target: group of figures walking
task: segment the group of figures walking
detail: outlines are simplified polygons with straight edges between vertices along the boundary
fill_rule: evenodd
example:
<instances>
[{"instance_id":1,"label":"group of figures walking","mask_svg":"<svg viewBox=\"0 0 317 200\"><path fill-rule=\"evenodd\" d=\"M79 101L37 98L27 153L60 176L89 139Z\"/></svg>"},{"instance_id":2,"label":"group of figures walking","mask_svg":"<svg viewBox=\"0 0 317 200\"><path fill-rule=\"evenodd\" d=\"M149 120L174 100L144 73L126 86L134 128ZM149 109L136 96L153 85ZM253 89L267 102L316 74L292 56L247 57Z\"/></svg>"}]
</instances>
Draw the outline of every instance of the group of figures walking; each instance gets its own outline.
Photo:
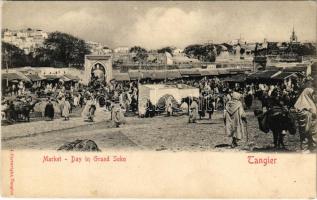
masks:
<instances>
[{"instance_id":1,"label":"group of figures walking","mask_svg":"<svg viewBox=\"0 0 317 200\"><path fill-rule=\"evenodd\" d=\"M142 117L153 117L165 111L166 116L171 116L182 109L184 104L187 105L188 123L195 123L207 115L210 120L215 110L223 111L224 126L226 135L231 138L231 147L236 148L241 140L248 139L247 123L249 115L244 111L251 109L255 100L261 101L261 109L255 109L254 114L258 119L260 131L267 132L271 131L273 135L274 148L286 148L283 139L287 133L291 134L300 133L301 148L314 149L316 145L315 141L316 135L316 104L315 91L311 84L306 80L299 82L287 82L273 85L252 83L250 84L230 86L218 79L203 79L199 81L187 81L181 80L181 83L199 88L200 93L200 97L187 97L182 99L179 105L172 95L167 95L155 105L148 99L145 108L138 108L138 83L133 81L123 83L117 82L103 83L93 82L87 86L79 85L73 87L68 91L62 87L47 98L43 100L42 95L37 98L25 98L17 96L15 100L2 101L3 116L12 121L16 121L20 118L29 120L31 112L36 110L43 113L43 116L49 120L53 120L57 113L65 120L69 120L73 109L76 108L82 108L81 116L84 121L93 121L96 116L96 111L101 110L108 110L111 114L110 119L113 121L114 127L119 127L124 121L125 114L132 113L137 114ZM44 109L37 109L41 107Z\"/></svg>"}]
</instances>

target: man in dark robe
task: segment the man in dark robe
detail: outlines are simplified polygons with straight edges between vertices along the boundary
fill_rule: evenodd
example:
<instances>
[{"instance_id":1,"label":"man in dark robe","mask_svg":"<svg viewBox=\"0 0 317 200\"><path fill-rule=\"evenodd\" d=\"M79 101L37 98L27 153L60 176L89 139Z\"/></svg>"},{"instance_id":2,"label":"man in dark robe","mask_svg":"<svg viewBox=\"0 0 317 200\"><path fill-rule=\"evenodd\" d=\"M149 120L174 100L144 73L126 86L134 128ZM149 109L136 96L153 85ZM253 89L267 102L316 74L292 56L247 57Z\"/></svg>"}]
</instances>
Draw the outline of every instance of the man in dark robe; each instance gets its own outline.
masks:
<instances>
[{"instance_id":1,"label":"man in dark robe","mask_svg":"<svg viewBox=\"0 0 317 200\"><path fill-rule=\"evenodd\" d=\"M49 98L48 102L45 107L45 114L44 116L49 118L49 120L53 120L54 118L54 107L50 99Z\"/></svg>"},{"instance_id":2,"label":"man in dark robe","mask_svg":"<svg viewBox=\"0 0 317 200\"><path fill-rule=\"evenodd\" d=\"M252 94L248 91L246 95L245 96L244 101L245 99L245 104L247 109L250 109L252 105L253 99L253 98Z\"/></svg>"}]
</instances>

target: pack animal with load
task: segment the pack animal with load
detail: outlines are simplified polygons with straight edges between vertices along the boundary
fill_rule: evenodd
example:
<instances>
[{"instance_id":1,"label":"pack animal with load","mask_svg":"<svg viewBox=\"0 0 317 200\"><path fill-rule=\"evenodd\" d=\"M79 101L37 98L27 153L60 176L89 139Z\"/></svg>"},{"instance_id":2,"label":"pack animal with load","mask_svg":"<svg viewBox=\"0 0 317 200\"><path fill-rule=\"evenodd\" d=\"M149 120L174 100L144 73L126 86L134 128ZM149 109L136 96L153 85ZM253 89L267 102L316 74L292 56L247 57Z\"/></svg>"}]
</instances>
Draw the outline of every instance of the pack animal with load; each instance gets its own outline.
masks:
<instances>
[{"instance_id":1,"label":"pack animal with load","mask_svg":"<svg viewBox=\"0 0 317 200\"><path fill-rule=\"evenodd\" d=\"M285 148L285 145L283 140L284 138L285 133L287 130L290 134L295 135L296 133L296 119L291 111L287 110L282 107L277 106L273 106L272 108L265 112L261 110L254 110L254 113L258 120L259 126L259 128L262 132L267 133L271 130L273 134L273 138L274 148Z\"/></svg>"}]
</instances>

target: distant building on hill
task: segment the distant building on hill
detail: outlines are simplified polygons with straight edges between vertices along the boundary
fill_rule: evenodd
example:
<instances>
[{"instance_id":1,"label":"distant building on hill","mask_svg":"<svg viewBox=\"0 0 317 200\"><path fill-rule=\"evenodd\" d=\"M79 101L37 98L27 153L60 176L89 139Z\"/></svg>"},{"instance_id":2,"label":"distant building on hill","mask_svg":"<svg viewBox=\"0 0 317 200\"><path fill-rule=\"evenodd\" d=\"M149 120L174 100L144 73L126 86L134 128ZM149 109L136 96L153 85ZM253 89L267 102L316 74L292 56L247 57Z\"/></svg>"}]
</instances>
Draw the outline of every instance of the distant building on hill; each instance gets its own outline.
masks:
<instances>
[{"instance_id":1,"label":"distant building on hill","mask_svg":"<svg viewBox=\"0 0 317 200\"><path fill-rule=\"evenodd\" d=\"M21 49L24 50L25 54L29 54L33 52L37 48L41 47L43 44L45 39L48 38L48 32L38 29L34 29L29 28L25 29L15 30L4 29L2 30L2 34L3 36L2 41L13 45L16 46Z\"/></svg>"},{"instance_id":2,"label":"distant building on hill","mask_svg":"<svg viewBox=\"0 0 317 200\"><path fill-rule=\"evenodd\" d=\"M91 52L91 54L100 55L104 54L108 54L112 53L112 50L106 46L100 43L91 41L86 41L86 43L89 47Z\"/></svg>"},{"instance_id":3,"label":"distant building on hill","mask_svg":"<svg viewBox=\"0 0 317 200\"><path fill-rule=\"evenodd\" d=\"M118 47L114 49L113 52L116 53L128 53L130 49L129 47Z\"/></svg>"}]
</instances>

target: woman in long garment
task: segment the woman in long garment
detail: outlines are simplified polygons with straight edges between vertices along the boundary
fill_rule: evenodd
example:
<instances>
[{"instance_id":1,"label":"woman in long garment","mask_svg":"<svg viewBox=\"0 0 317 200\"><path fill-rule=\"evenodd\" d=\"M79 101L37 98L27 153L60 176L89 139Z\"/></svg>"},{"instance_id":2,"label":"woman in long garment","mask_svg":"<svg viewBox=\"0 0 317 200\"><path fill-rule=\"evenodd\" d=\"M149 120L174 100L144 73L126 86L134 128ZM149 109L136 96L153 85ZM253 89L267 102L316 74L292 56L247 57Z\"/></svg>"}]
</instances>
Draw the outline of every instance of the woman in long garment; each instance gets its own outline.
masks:
<instances>
[{"instance_id":1,"label":"woman in long garment","mask_svg":"<svg viewBox=\"0 0 317 200\"><path fill-rule=\"evenodd\" d=\"M308 139L308 149L311 150L314 148L314 144L316 144L317 138L317 124L316 119L317 111L316 104L315 104L313 96L314 90L313 88L305 88L299 97L294 106L297 111L299 131L301 139L301 149L302 147L302 143L304 139Z\"/></svg>"},{"instance_id":2,"label":"woman in long garment","mask_svg":"<svg viewBox=\"0 0 317 200\"><path fill-rule=\"evenodd\" d=\"M112 109L111 118L113 122L115 127L118 128L123 122L124 124L124 119L125 119L124 115L121 109L121 105L115 104Z\"/></svg>"},{"instance_id":3,"label":"woman in long garment","mask_svg":"<svg viewBox=\"0 0 317 200\"><path fill-rule=\"evenodd\" d=\"M96 109L95 102L92 98L92 97L89 96L88 95L86 104L82 112L82 116L85 122L86 121L93 121L95 109Z\"/></svg>"},{"instance_id":4,"label":"woman in long garment","mask_svg":"<svg viewBox=\"0 0 317 200\"><path fill-rule=\"evenodd\" d=\"M166 101L166 108L167 116L173 115L172 105L172 101L171 97L168 97Z\"/></svg>"},{"instance_id":5,"label":"woman in long garment","mask_svg":"<svg viewBox=\"0 0 317 200\"><path fill-rule=\"evenodd\" d=\"M55 119L54 118L54 107L50 99L49 98L48 102L45 107L44 117L47 117L51 120Z\"/></svg>"},{"instance_id":6,"label":"woman in long garment","mask_svg":"<svg viewBox=\"0 0 317 200\"><path fill-rule=\"evenodd\" d=\"M76 108L79 104L79 96L78 95L74 95L74 105Z\"/></svg>"},{"instance_id":7,"label":"woman in long garment","mask_svg":"<svg viewBox=\"0 0 317 200\"><path fill-rule=\"evenodd\" d=\"M63 97L62 104L63 104L62 115L63 116L65 120L69 120L69 117L71 106L68 100L64 98Z\"/></svg>"},{"instance_id":8,"label":"woman in long garment","mask_svg":"<svg viewBox=\"0 0 317 200\"><path fill-rule=\"evenodd\" d=\"M225 129L227 136L232 138L232 142L231 147L233 148L237 146L238 146L238 141L244 138L245 132L245 128L243 122L244 120L246 123L246 115L242 104L240 100L241 96L241 94L236 92L233 92L231 96L232 96L232 100L228 101L225 107L224 112L224 117Z\"/></svg>"},{"instance_id":9,"label":"woman in long garment","mask_svg":"<svg viewBox=\"0 0 317 200\"><path fill-rule=\"evenodd\" d=\"M195 97L190 106L189 113L189 123L196 123L196 121L199 116L198 110L199 108L197 101L197 100Z\"/></svg>"}]
</instances>

